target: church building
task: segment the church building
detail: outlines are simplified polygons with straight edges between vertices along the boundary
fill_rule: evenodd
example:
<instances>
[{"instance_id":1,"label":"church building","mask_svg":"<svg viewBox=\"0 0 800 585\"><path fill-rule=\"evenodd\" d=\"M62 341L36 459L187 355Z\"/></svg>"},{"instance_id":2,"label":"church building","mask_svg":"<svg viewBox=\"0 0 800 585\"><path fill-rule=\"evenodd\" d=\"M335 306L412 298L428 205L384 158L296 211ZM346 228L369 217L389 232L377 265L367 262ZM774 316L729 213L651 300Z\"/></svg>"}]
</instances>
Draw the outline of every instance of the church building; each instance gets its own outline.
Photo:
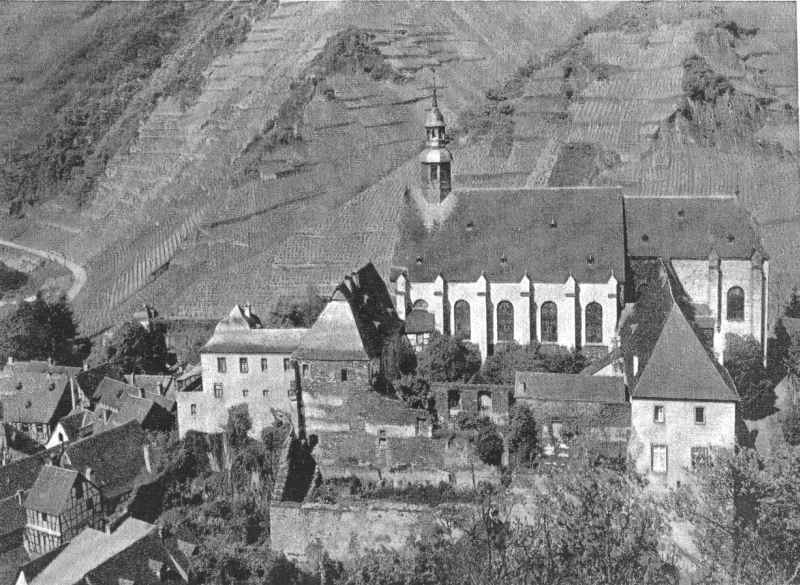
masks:
<instances>
[{"instance_id":1,"label":"church building","mask_svg":"<svg viewBox=\"0 0 800 585\"><path fill-rule=\"evenodd\" d=\"M752 335L766 346L768 263L751 217L734 196L705 197L663 196L652 198L628 196L623 187L590 186L566 187L459 187L459 176L451 176L452 153L448 150L444 119L435 96L426 120L427 145L420 156L421 182L408 188L391 269L396 308L402 320L413 313L415 322L431 320L435 329L478 345L483 359L508 342L540 344L580 350L589 355L604 355L617 345L616 328L625 305L636 300L650 267L661 259L669 263L694 309L694 321L720 360L726 334Z\"/></svg>"}]
</instances>

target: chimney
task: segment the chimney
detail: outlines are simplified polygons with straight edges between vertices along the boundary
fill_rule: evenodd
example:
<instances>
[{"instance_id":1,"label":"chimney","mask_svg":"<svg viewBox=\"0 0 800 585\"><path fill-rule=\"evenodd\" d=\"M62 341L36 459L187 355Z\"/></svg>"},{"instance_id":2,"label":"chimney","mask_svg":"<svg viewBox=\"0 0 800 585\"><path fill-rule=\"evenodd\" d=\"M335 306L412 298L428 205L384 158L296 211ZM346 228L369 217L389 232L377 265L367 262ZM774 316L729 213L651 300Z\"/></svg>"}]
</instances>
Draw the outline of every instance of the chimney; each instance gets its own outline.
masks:
<instances>
[{"instance_id":1,"label":"chimney","mask_svg":"<svg viewBox=\"0 0 800 585\"><path fill-rule=\"evenodd\" d=\"M51 367L53 366L53 361L52 357L48 357L47 362L48 362L48 366Z\"/></svg>"},{"instance_id":2,"label":"chimney","mask_svg":"<svg viewBox=\"0 0 800 585\"><path fill-rule=\"evenodd\" d=\"M248 319L251 318L251 306L249 302L243 305L243 313Z\"/></svg>"},{"instance_id":3,"label":"chimney","mask_svg":"<svg viewBox=\"0 0 800 585\"><path fill-rule=\"evenodd\" d=\"M149 445L145 444L143 446L143 452L145 467L147 473L152 473L151 459L150 454L150 450Z\"/></svg>"},{"instance_id":4,"label":"chimney","mask_svg":"<svg viewBox=\"0 0 800 585\"><path fill-rule=\"evenodd\" d=\"M91 467L87 466L84 472L85 477L88 482L92 482L93 480L93 471Z\"/></svg>"},{"instance_id":5,"label":"chimney","mask_svg":"<svg viewBox=\"0 0 800 585\"><path fill-rule=\"evenodd\" d=\"M86 372L89 370L88 360L84 360L82 364L82 369L85 373Z\"/></svg>"},{"instance_id":6,"label":"chimney","mask_svg":"<svg viewBox=\"0 0 800 585\"><path fill-rule=\"evenodd\" d=\"M142 398L146 398L146 393L145 388L139 388L139 397Z\"/></svg>"},{"instance_id":7,"label":"chimney","mask_svg":"<svg viewBox=\"0 0 800 585\"><path fill-rule=\"evenodd\" d=\"M158 391L159 395L163 396L164 394L164 387L162 382L160 380L158 383Z\"/></svg>"}]
</instances>

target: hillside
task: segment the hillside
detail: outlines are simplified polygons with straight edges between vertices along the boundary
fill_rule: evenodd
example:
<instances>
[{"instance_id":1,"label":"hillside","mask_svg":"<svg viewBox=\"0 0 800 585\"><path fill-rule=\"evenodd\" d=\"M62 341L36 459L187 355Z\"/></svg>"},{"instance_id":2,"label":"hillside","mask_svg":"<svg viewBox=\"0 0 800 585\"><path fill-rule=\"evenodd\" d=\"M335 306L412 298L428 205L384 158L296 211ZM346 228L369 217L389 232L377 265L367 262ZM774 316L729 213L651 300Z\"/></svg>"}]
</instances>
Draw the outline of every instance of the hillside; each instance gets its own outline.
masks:
<instances>
[{"instance_id":1,"label":"hillside","mask_svg":"<svg viewBox=\"0 0 800 585\"><path fill-rule=\"evenodd\" d=\"M43 127L62 128L65 112L52 116L53 104L64 98L52 67L66 54L74 66L83 54L88 69L104 61L86 38L125 56L117 74L130 83L125 95L104 96L102 86L88 88L86 100L116 99L114 115L72 130L62 169L31 168L3 165L12 215L3 220L3 230L24 244L61 251L87 267L90 280L75 302L85 333L96 333L148 301L170 316L217 318L235 301L267 306L312 284L324 291L359 262L389 263L397 234L396 203L418 171L414 159L424 137L420 128L435 76L454 143L456 181L478 185L491 181L522 185L623 184L630 195L738 193L757 218L772 261L775 303L800 273L800 261L788 246L800 236L798 205L796 50L793 4L683 3L609 5L525 2L326 2L273 4L255 2L191 3L193 10L123 3L66 3L55 9L2 6L0 26L16 35L0 46L7 63L0 86L0 107L7 152L35 151ZM54 46L38 47L33 29L54 30L60 23L67 31ZM129 26L134 17L146 20L159 35L141 40ZM87 79L77 71L63 83L74 91ZM154 56L123 50L143 44L159 48ZM52 150L66 142L61 136L45 144Z\"/></svg>"}]
</instances>

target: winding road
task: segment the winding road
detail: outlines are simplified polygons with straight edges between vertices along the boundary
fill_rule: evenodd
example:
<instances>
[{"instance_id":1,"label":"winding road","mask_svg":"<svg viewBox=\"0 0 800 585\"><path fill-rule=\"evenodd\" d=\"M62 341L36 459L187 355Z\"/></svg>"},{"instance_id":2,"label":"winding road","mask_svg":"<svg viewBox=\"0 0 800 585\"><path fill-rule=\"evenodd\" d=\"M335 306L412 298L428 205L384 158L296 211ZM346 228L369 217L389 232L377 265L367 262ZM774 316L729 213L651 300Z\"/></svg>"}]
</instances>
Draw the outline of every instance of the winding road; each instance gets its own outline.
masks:
<instances>
[{"instance_id":1,"label":"winding road","mask_svg":"<svg viewBox=\"0 0 800 585\"><path fill-rule=\"evenodd\" d=\"M48 260L60 264L71 271L73 277L71 287L66 293L67 300L72 301L76 297L87 281L87 275L85 269L81 266L68 258L62 253L50 250L46 251L33 248L16 243L8 240L0 239L0 245L25 252Z\"/></svg>"}]
</instances>

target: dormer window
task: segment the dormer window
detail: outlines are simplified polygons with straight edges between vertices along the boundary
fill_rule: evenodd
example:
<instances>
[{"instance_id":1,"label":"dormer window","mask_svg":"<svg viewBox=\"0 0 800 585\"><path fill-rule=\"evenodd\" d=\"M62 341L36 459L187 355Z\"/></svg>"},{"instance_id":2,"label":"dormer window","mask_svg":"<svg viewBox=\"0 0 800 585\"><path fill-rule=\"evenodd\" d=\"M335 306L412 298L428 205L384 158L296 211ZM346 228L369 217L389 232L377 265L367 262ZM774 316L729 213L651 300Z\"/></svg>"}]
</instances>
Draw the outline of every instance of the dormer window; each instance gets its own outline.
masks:
<instances>
[{"instance_id":1,"label":"dormer window","mask_svg":"<svg viewBox=\"0 0 800 585\"><path fill-rule=\"evenodd\" d=\"M594 255L590 254L586 257L587 264L592 265L594 265L595 261L595 259Z\"/></svg>"},{"instance_id":2,"label":"dormer window","mask_svg":"<svg viewBox=\"0 0 800 585\"><path fill-rule=\"evenodd\" d=\"M555 217L551 217L549 225L550 225L550 228L556 228L557 226L557 222Z\"/></svg>"},{"instance_id":3,"label":"dormer window","mask_svg":"<svg viewBox=\"0 0 800 585\"><path fill-rule=\"evenodd\" d=\"M641 236L641 240L644 242L648 242L649 240L649 236L648 234L644 234Z\"/></svg>"},{"instance_id":4,"label":"dormer window","mask_svg":"<svg viewBox=\"0 0 800 585\"><path fill-rule=\"evenodd\" d=\"M423 257L421 256L417 256L416 260L416 264L418 265L422 265L423 263Z\"/></svg>"},{"instance_id":5,"label":"dormer window","mask_svg":"<svg viewBox=\"0 0 800 585\"><path fill-rule=\"evenodd\" d=\"M469 221L466 225L466 231L470 232L473 231L474 227L474 223L471 221Z\"/></svg>"},{"instance_id":6,"label":"dormer window","mask_svg":"<svg viewBox=\"0 0 800 585\"><path fill-rule=\"evenodd\" d=\"M735 236L734 235L729 233L726 237L727 241L732 244L735 240Z\"/></svg>"},{"instance_id":7,"label":"dormer window","mask_svg":"<svg viewBox=\"0 0 800 585\"><path fill-rule=\"evenodd\" d=\"M504 254L500 259L500 262L502 266L506 266L507 264L507 258Z\"/></svg>"},{"instance_id":8,"label":"dormer window","mask_svg":"<svg viewBox=\"0 0 800 585\"><path fill-rule=\"evenodd\" d=\"M684 218L685 216L685 212L683 209L679 209L677 213L677 216L680 218Z\"/></svg>"}]
</instances>

